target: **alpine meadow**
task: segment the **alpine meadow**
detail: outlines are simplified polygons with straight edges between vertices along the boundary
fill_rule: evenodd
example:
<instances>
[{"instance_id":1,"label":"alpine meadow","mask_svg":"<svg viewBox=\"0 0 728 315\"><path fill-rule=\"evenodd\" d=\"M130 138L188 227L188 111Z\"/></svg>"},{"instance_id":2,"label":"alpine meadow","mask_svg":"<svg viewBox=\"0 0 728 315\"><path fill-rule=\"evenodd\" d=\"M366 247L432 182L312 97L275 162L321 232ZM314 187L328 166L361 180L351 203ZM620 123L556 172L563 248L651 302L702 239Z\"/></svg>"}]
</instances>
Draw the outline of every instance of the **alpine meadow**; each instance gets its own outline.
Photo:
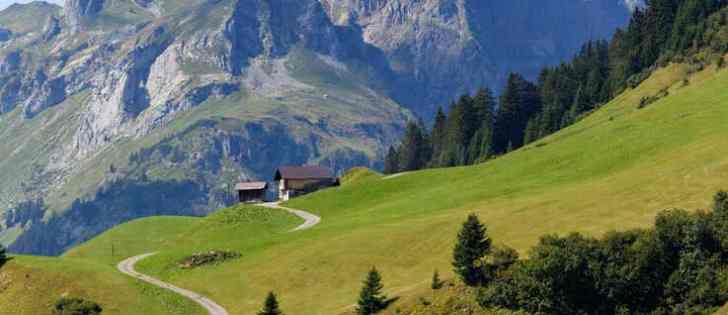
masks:
<instances>
[{"instance_id":1,"label":"alpine meadow","mask_svg":"<svg viewBox=\"0 0 728 315\"><path fill-rule=\"evenodd\" d=\"M404 0L66 0L63 6L39 1L13 4L0 11L0 315L248 315L451 315L515 315L728 314L728 2L721 0L556 0L552 1Z\"/></svg>"}]
</instances>

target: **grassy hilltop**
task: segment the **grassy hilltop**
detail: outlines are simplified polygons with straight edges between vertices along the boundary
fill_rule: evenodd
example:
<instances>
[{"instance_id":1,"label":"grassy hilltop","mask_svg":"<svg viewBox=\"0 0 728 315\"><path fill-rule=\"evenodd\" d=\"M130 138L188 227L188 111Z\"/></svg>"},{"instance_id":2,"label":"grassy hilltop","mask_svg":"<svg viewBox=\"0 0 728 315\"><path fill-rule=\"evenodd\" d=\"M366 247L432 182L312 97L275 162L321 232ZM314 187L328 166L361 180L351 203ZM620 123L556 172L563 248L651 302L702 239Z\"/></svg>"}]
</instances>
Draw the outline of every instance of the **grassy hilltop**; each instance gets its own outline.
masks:
<instances>
[{"instance_id":1,"label":"grassy hilltop","mask_svg":"<svg viewBox=\"0 0 728 315\"><path fill-rule=\"evenodd\" d=\"M203 219L162 217L142 219L118 227L74 249L58 260L17 257L7 269L37 267L33 274L52 275L55 263L75 265L79 273L97 269L103 278L85 291L91 298L104 297L105 283L123 277L114 273L112 267L126 256L160 250L159 254L139 263L138 270L208 296L235 314L250 314L257 310L269 290L278 292L284 310L291 314L343 314L351 311L365 272L374 264L382 272L388 295L402 297L402 302L391 307L392 312L414 296L426 291L433 270L438 268L445 278L451 277L450 257L456 231L469 212L476 212L487 225L496 244L508 244L525 254L542 234L578 231L597 236L611 230L651 226L657 212L666 208L707 208L710 197L719 188L728 188L728 89L728 73L711 67L688 77L686 66L672 65L658 71L636 89L628 91L577 124L508 155L477 166L423 171L384 177L362 169L351 175L340 188L331 189L289 202L290 207L305 209L324 218L320 225L309 231L288 233L300 220L278 211L255 208L229 208ZM242 258L192 270L181 270L177 261L194 253L211 249L240 251ZM145 308L161 303L158 297L126 295L98 300L115 305L132 296ZM667 87L669 95L639 110L638 105L643 97L656 95ZM132 293L141 291L137 284L119 279ZM21 301L21 307L30 307L30 301ZM0 299L0 305L7 306L9 301Z\"/></svg>"}]
</instances>

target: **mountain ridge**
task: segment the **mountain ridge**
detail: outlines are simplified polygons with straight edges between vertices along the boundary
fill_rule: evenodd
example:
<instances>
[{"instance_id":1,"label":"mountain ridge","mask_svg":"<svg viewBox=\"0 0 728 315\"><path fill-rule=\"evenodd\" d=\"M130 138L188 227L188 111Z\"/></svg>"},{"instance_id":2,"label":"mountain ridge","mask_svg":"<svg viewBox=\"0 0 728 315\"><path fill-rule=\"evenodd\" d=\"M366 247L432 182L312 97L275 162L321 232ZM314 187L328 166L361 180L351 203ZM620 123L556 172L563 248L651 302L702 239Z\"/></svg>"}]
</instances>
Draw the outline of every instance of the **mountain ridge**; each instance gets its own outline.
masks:
<instances>
[{"instance_id":1,"label":"mountain ridge","mask_svg":"<svg viewBox=\"0 0 728 315\"><path fill-rule=\"evenodd\" d=\"M360 19L348 21L336 17L335 12L360 12L345 6L359 2L298 1L293 5L286 1L230 0L140 1L68 0L64 8L50 5L13 6L45 15L45 19L33 19L33 28L0 13L0 26L11 29L10 41L0 44L0 136L7 140L0 149L8 157L0 163L0 203L6 216L0 221L1 239L17 252L55 254L112 226L137 217L158 214L204 214L231 201L229 183L248 178L267 178L277 164L323 164L339 170L354 166L380 167L387 147L395 142L408 120L427 118L438 103L442 105L460 92L498 81L489 61L480 42L471 12L477 13L477 2L457 0L402 1L403 16L382 1L360 2L374 5ZM630 12L623 6L606 1L568 6L567 10L597 10L617 17L594 27L605 37L625 21ZM122 194L143 191L161 196L164 190L187 192L177 204L151 196L138 203ZM575 46L595 34L583 32L566 40ZM555 62L562 57L546 53L537 63ZM372 27L379 21L393 21L395 27ZM547 13L541 24L559 16ZM428 13L433 15L438 23L428 23ZM388 31L392 46L385 46ZM556 37L558 28L548 32ZM578 21L590 26L587 18Z\"/></svg>"}]
</instances>

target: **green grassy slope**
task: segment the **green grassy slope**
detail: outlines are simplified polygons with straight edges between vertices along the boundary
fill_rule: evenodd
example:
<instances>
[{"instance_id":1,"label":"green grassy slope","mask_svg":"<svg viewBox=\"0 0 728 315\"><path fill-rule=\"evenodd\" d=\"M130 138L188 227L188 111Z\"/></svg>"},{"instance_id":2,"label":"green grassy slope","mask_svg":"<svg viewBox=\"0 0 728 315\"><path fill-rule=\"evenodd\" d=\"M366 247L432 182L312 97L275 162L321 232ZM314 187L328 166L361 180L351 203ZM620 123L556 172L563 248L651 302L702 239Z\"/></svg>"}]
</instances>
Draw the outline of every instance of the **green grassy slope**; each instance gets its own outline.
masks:
<instances>
[{"instance_id":1,"label":"green grassy slope","mask_svg":"<svg viewBox=\"0 0 728 315\"><path fill-rule=\"evenodd\" d=\"M458 227L468 213L475 212L485 221L495 242L512 246L524 253L543 234L577 231L597 235L613 229L621 230L651 225L655 214L667 207L702 208L716 190L728 187L728 124L728 72L709 69L691 76L688 86L683 83L687 69L681 66L671 66L658 71L638 88L625 93L576 125L511 154L478 166L424 171L388 177L364 173L356 174L342 186L292 201L289 206L321 214L324 222L312 230L298 233L284 233L291 223L264 224L272 230L258 231L254 222L221 228L204 220L187 222L183 219L149 219L122 226L70 252L67 256L111 263L119 259L103 258L112 239L145 233L150 229L168 224L169 230L154 234L152 241L134 240L124 252L130 255L153 249L160 249L163 253L140 264L141 270L207 295L228 308L234 314L249 314L257 308L268 290L279 291L284 308L299 314L336 314L349 312L355 300L362 276L374 264L382 271L388 294L406 299L428 287L432 270L436 268L449 277L451 248ZM244 253L240 260L194 271L182 271L175 266L179 258L203 249L234 249ZM641 110L636 107L642 97L654 95L668 87L670 95Z\"/></svg>"},{"instance_id":2,"label":"green grassy slope","mask_svg":"<svg viewBox=\"0 0 728 315\"><path fill-rule=\"evenodd\" d=\"M0 314L15 315L52 315L52 306L62 296L87 298L101 304L104 314L116 314L120 315L133 314L166 315L170 314L183 315L191 315L204 314L204 310L191 302L164 290L132 280L117 272L113 267L75 259L48 258L22 256L14 258L1 269L0 276Z\"/></svg>"}]
</instances>

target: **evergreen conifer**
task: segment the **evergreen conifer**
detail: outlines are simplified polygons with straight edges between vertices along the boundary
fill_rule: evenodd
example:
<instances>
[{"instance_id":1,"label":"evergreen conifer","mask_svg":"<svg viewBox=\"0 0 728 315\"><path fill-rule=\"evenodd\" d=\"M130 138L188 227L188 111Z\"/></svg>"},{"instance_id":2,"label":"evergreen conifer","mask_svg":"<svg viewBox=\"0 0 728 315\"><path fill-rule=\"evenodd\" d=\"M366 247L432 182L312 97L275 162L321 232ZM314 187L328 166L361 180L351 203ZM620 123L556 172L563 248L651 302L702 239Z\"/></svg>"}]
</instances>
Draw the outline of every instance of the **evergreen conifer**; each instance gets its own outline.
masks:
<instances>
[{"instance_id":1,"label":"evergreen conifer","mask_svg":"<svg viewBox=\"0 0 728 315\"><path fill-rule=\"evenodd\" d=\"M361 291L356 312L360 315L368 315L375 314L382 310L386 307L387 297L381 293L383 286L381 282L381 276L374 266L368 273Z\"/></svg>"},{"instance_id":2,"label":"evergreen conifer","mask_svg":"<svg viewBox=\"0 0 728 315\"><path fill-rule=\"evenodd\" d=\"M486 227L481 223L476 215L472 214L468 216L459 233L453 256L453 265L455 273L461 278L466 285L473 286L480 284L483 275L482 260L491 251L491 241L487 235Z\"/></svg>"},{"instance_id":3,"label":"evergreen conifer","mask_svg":"<svg viewBox=\"0 0 728 315\"><path fill-rule=\"evenodd\" d=\"M263 310L262 310L256 314L261 315L283 315L282 311L280 310L276 295L272 292L270 292L265 300Z\"/></svg>"}]
</instances>

